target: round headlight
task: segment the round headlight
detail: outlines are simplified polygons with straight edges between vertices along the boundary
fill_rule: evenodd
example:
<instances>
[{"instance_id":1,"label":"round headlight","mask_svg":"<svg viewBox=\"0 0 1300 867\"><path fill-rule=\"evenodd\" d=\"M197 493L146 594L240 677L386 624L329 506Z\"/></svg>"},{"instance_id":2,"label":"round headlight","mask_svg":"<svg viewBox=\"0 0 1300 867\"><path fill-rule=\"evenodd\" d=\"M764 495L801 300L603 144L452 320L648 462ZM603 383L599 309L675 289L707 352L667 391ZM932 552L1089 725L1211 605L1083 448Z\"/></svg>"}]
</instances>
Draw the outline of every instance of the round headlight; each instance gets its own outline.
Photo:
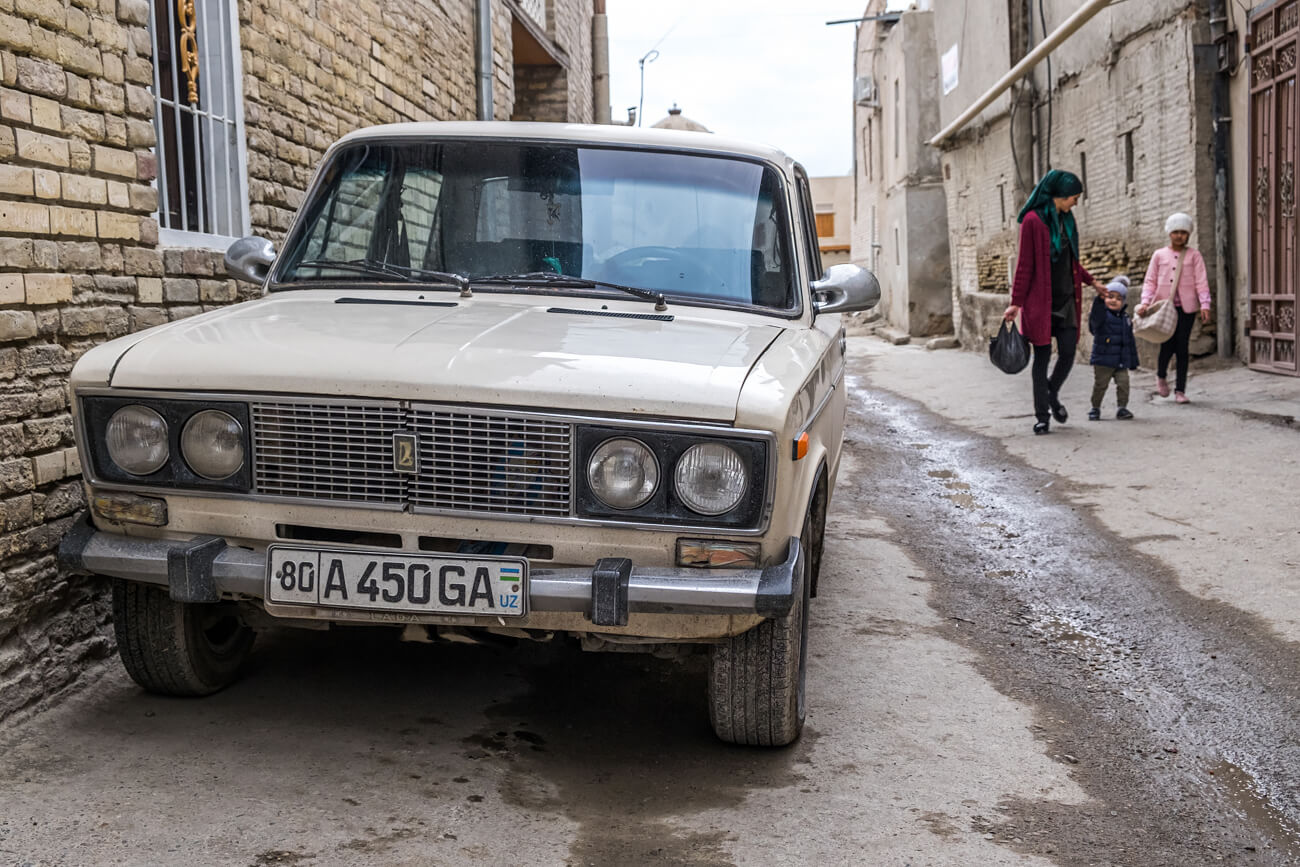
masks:
<instances>
[{"instance_id":1,"label":"round headlight","mask_svg":"<svg viewBox=\"0 0 1300 867\"><path fill-rule=\"evenodd\" d=\"M624 510L637 508L648 501L658 487L659 467L653 452L642 441L626 438L614 438L601 443L592 453L587 469L588 481L592 491L601 501L612 508Z\"/></svg>"},{"instance_id":2,"label":"round headlight","mask_svg":"<svg viewBox=\"0 0 1300 867\"><path fill-rule=\"evenodd\" d=\"M678 496L691 510L704 515L719 515L732 509L741 501L748 487L748 468L745 461L734 449L719 443L703 443L693 446L685 452L677 464L675 472L675 489Z\"/></svg>"},{"instance_id":3,"label":"round headlight","mask_svg":"<svg viewBox=\"0 0 1300 867\"><path fill-rule=\"evenodd\" d=\"M108 453L112 461L123 470L133 475L142 476L154 473L167 462L169 454L167 423L155 410L139 405L129 405L118 410L110 417L105 434Z\"/></svg>"},{"instance_id":4,"label":"round headlight","mask_svg":"<svg viewBox=\"0 0 1300 867\"><path fill-rule=\"evenodd\" d=\"M239 422L229 414L216 410L204 410L191 417L182 431L180 442L182 454L189 467L199 476L214 481L225 479L237 472L244 464L245 454L243 430Z\"/></svg>"}]
</instances>

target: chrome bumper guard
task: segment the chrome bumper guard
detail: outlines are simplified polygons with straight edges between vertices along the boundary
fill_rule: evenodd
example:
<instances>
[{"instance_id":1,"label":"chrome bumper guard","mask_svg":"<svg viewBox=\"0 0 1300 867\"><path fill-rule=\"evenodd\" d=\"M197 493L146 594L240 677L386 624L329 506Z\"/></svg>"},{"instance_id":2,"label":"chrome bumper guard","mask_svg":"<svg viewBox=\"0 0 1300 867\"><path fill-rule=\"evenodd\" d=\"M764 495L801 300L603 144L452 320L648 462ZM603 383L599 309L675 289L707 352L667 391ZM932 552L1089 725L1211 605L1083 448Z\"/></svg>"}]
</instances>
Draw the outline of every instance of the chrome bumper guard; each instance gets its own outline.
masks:
<instances>
[{"instance_id":1,"label":"chrome bumper guard","mask_svg":"<svg viewBox=\"0 0 1300 867\"><path fill-rule=\"evenodd\" d=\"M637 567L628 561L603 560L591 567L559 569L533 568L529 571L529 612L581 612L598 625L626 623L626 613L713 615L757 614L769 618L787 615L797 595L802 595L803 553L798 537L790 537L784 562L759 569L710 570L697 568ZM71 570L167 586L173 599L184 602L214 602L231 593L260 599L265 595L266 554L228 545L218 536L200 536L187 541L145 539L98 531L83 514L64 537L59 550L60 561ZM609 587L609 580L620 581L626 574L626 589Z\"/></svg>"}]
</instances>

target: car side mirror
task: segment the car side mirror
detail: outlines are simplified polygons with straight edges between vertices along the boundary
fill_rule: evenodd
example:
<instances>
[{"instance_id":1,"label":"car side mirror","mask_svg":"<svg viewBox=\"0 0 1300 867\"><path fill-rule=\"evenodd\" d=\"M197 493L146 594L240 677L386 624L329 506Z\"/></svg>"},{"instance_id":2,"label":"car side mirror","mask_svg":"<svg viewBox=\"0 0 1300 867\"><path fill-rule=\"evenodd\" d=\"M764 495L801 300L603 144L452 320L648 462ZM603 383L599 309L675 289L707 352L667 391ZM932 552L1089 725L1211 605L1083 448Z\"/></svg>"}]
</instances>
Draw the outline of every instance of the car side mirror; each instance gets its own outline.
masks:
<instances>
[{"instance_id":1,"label":"car side mirror","mask_svg":"<svg viewBox=\"0 0 1300 867\"><path fill-rule=\"evenodd\" d=\"M881 293L878 281L872 272L856 265L846 263L831 266L823 278L811 283L816 313L844 313L870 309L880 301Z\"/></svg>"},{"instance_id":2,"label":"car side mirror","mask_svg":"<svg viewBox=\"0 0 1300 867\"><path fill-rule=\"evenodd\" d=\"M228 248L224 256L224 262L227 273L239 280L260 284L264 283L276 256L275 249L271 241L257 236L247 236L236 241Z\"/></svg>"}]
</instances>

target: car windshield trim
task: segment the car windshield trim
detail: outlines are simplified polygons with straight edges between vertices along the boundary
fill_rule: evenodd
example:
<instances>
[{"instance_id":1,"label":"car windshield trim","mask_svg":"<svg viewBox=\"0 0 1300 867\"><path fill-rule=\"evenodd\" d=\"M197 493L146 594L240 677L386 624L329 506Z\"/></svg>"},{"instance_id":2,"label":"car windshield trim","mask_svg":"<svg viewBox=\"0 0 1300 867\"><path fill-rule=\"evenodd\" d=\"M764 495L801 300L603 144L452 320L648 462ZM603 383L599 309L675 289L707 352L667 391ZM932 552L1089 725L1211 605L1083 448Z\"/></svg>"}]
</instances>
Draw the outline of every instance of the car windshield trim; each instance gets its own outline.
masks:
<instances>
[{"instance_id":1,"label":"car windshield trim","mask_svg":"<svg viewBox=\"0 0 1300 867\"><path fill-rule=\"evenodd\" d=\"M506 283L479 284L480 278L546 272L612 285L612 291L629 294L624 286L656 292L682 303L755 310L795 319L804 311L803 262L793 238L791 182L783 166L760 156L690 148L632 147L618 143L521 138L483 139L473 136L387 136L350 143L329 153L273 270L269 290L327 282L303 262L377 260L413 268L464 276L488 292ZM538 290L591 289L591 285L538 277L531 285ZM500 159L484 153L501 150Z\"/></svg>"}]
</instances>

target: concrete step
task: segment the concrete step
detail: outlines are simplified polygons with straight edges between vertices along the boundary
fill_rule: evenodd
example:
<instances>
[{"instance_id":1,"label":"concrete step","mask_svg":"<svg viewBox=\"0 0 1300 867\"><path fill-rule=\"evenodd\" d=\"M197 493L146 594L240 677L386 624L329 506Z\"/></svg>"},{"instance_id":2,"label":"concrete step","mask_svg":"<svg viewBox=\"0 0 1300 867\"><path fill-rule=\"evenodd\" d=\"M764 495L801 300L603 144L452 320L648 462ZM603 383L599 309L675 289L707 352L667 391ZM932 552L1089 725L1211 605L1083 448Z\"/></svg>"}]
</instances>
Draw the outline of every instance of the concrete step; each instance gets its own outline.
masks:
<instances>
[{"instance_id":1,"label":"concrete step","mask_svg":"<svg viewBox=\"0 0 1300 867\"><path fill-rule=\"evenodd\" d=\"M954 335L943 335L934 337L926 341L925 346L926 350L958 349L961 345L959 339Z\"/></svg>"},{"instance_id":2,"label":"concrete step","mask_svg":"<svg viewBox=\"0 0 1300 867\"><path fill-rule=\"evenodd\" d=\"M891 326L886 325L877 327L875 330L876 335L894 345L905 345L909 343L911 339L910 335L906 332Z\"/></svg>"}]
</instances>

